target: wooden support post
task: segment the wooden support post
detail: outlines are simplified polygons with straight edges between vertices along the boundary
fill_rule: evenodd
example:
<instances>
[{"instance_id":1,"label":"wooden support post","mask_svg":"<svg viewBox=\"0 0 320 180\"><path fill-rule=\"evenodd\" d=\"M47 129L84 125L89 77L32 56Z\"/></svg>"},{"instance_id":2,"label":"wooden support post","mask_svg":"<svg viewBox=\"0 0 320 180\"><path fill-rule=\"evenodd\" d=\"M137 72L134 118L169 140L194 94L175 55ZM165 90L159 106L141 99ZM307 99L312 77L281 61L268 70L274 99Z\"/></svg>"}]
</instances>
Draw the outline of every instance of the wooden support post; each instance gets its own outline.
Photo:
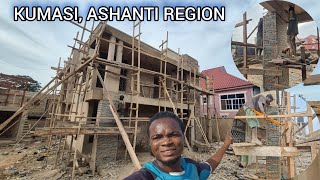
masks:
<instances>
[{"instance_id":1,"label":"wooden support post","mask_svg":"<svg viewBox=\"0 0 320 180\"><path fill-rule=\"evenodd\" d=\"M127 149L132 160L134 165L137 170L141 168L141 166L137 157L132 147L128 136L118 116L111 105L111 103L109 106L115 119L117 125L124 141Z\"/></svg>"},{"instance_id":2,"label":"wooden support post","mask_svg":"<svg viewBox=\"0 0 320 180\"><path fill-rule=\"evenodd\" d=\"M294 94L293 99L294 97L293 101L294 99L293 104L294 102L293 107L293 113L296 113L297 107L296 108L297 104L296 102L297 98L296 94ZM297 126L294 126L293 133L294 131L294 135L295 135L297 130ZM297 119L298 118L294 117L294 123L297 124Z\"/></svg>"},{"instance_id":3,"label":"wooden support post","mask_svg":"<svg viewBox=\"0 0 320 180\"><path fill-rule=\"evenodd\" d=\"M306 64L304 63L306 63L305 56L305 47L303 46L302 45L300 49L301 53L301 57L302 63ZM306 65L302 65L302 81L303 81L307 78L307 74Z\"/></svg>"},{"instance_id":4,"label":"wooden support post","mask_svg":"<svg viewBox=\"0 0 320 180\"><path fill-rule=\"evenodd\" d=\"M215 112L215 120L216 128L217 132L218 142L221 142L220 132L219 127L219 122L218 113L216 107L217 106L214 106Z\"/></svg>"},{"instance_id":5,"label":"wooden support post","mask_svg":"<svg viewBox=\"0 0 320 180\"><path fill-rule=\"evenodd\" d=\"M317 38L318 44L318 48L317 53L318 51L318 57L320 57L320 44L319 33L319 29L317 26L317 34L318 40Z\"/></svg>"},{"instance_id":6,"label":"wooden support post","mask_svg":"<svg viewBox=\"0 0 320 180\"><path fill-rule=\"evenodd\" d=\"M247 22L247 16L246 11L243 15L243 23L244 21L243 30L243 43L246 44L247 44L247 24L244 22ZM243 67L246 68L247 68L247 46L244 46L243 49ZM244 74L244 77L247 78L247 76L248 75Z\"/></svg>"},{"instance_id":7,"label":"wooden support post","mask_svg":"<svg viewBox=\"0 0 320 180\"><path fill-rule=\"evenodd\" d=\"M314 130L313 129L313 125L312 121L313 119L310 115L308 118L308 122L309 134L313 135L311 134ZM312 113L311 108L306 102L307 109L307 113L310 114Z\"/></svg>"},{"instance_id":8,"label":"wooden support post","mask_svg":"<svg viewBox=\"0 0 320 180\"><path fill-rule=\"evenodd\" d=\"M178 116L177 110L172 100L168 91L167 90L165 85L163 85L163 88L166 94L166 95L168 98L173 109L175 115L176 114Z\"/></svg>"},{"instance_id":9,"label":"wooden support post","mask_svg":"<svg viewBox=\"0 0 320 180\"><path fill-rule=\"evenodd\" d=\"M191 138L190 142L191 140L191 147L195 146L194 145L195 137L195 118L196 117L192 116L191 121L191 135L190 140Z\"/></svg>"},{"instance_id":10,"label":"wooden support post","mask_svg":"<svg viewBox=\"0 0 320 180\"><path fill-rule=\"evenodd\" d=\"M210 97L213 97L208 95L207 96L207 112L208 128L208 140L211 144L213 141L213 136L212 121L212 117L210 107Z\"/></svg>"},{"instance_id":11,"label":"wooden support post","mask_svg":"<svg viewBox=\"0 0 320 180\"><path fill-rule=\"evenodd\" d=\"M192 152L192 149L190 145L186 136L186 133L190 125L191 120L189 116L186 126L184 133L185 141L185 142L190 152Z\"/></svg>"},{"instance_id":12,"label":"wooden support post","mask_svg":"<svg viewBox=\"0 0 320 180\"><path fill-rule=\"evenodd\" d=\"M206 136L201 124L200 120L197 118L195 118L195 121L197 124L200 132L203 137L203 138L207 145L209 145L210 144Z\"/></svg>"},{"instance_id":13,"label":"wooden support post","mask_svg":"<svg viewBox=\"0 0 320 180\"><path fill-rule=\"evenodd\" d=\"M288 163L288 176L289 178L293 178L295 175L295 165L294 158L290 157L287 157ZM289 145L289 147L293 147L293 143L292 128L292 118L289 117L288 122L288 129L287 134L288 134L287 138ZM291 97L289 92L286 93L287 97L287 105L286 103L287 109L287 114L290 115L291 113Z\"/></svg>"},{"instance_id":14,"label":"wooden support post","mask_svg":"<svg viewBox=\"0 0 320 180\"><path fill-rule=\"evenodd\" d=\"M314 132L313 125L313 121L312 123L313 118L312 117L308 117L308 122L309 134L311 134L311 138L314 138L314 135L313 130ZM312 162L316 157L317 155L316 144L312 143L310 147L311 147L311 156ZM310 107L308 103L306 103L307 109L307 113L312 113L311 107Z\"/></svg>"},{"instance_id":15,"label":"wooden support post","mask_svg":"<svg viewBox=\"0 0 320 180\"><path fill-rule=\"evenodd\" d=\"M318 153L317 146L318 145L314 142L310 144L312 145L310 146L311 150L311 160L314 161Z\"/></svg>"}]
</instances>

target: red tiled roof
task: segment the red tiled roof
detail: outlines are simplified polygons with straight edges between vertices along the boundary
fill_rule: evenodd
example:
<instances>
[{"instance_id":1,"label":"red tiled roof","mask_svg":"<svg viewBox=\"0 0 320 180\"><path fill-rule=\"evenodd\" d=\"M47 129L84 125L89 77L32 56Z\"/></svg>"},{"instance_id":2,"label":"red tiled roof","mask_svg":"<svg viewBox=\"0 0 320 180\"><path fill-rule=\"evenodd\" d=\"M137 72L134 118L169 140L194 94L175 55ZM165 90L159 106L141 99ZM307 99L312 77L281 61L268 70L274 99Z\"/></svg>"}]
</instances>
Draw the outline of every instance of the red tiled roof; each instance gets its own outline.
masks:
<instances>
[{"instance_id":1,"label":"red tiled roof","mask_svg":"<svg viewBox=\"0 0 320 180\"><path fill-rule=\"evenodd\" d=\"M201 73L205 76L208 76L209 80L212 79L213 79L213 83L210 83L209 81L209 89L212 89L212 84L214 90L220 90L234 88L240 88L253 86L254 85L250 82L239 78L227 73L225 68L224 66L220 66L220 67L210 69L202 71ZM201 78L200 85L202 88L206 88L205 81L206 80L202 79Z\"/></svg>"},{"instance_id":2,"label":"red tiled roof","mask_svg":"<svg viewBox=\"0 0 320 180\"><path fill-rule=\"evenodd\" d=\"M314 35L309 35L309 36L301 40L302 41L304 41L304 44L310 44L308 45L304 45L305 48L309 50L318 49L318 40L317 42L318 37Z\"/></svg>"}]
</instances>

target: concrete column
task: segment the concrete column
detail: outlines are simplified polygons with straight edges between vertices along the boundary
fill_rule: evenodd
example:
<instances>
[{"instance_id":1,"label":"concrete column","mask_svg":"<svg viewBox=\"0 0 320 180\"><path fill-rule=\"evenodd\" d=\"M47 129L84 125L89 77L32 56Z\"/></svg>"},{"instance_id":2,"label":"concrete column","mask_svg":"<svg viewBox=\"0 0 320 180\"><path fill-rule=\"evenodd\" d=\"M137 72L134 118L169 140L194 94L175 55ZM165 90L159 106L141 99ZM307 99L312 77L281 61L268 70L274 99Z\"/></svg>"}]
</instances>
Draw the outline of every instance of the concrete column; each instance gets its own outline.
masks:
<instances>
[{"instance_id":1,"label":"concrete column","mask_svg":"<svg viewBox=\"0 0 320 180\"><path fill-rule=\"evenodd\" d=\"M122 62L123 48L123 41L120 40L118 43L120 45L117 45L116 60L118 62Z\"/></svg>"},{"instance_id":2,"label":"concrete column","mask_svg":"<svg viewBox=\"0 0 320 180\"><path fill-rule=\"evenodd\" d=\"M119 90L119 83L120 79L119 77L120 73L120 69L115 67L107 66L106 65L106 70L104 82L105 85L109 91L116 92L116 94ZM123 47L118 45L117 48L117 53L116 50L116 45L114 44L116 41L116 39L113 35L110 39L108 54L107 60L112 61L122 62L122 57ZM121 44L123 44L122 40L118 42ZM114 59L115 54L116 52L116 59Z\"/></svg>"},{"instance_id":3,"label":"concrete column","mask_svg":"<svg viewBox=\"0 0 320 180\"><path fill-rule=\"evenodd\" d=\"M112 61L114 61L115 49L115 44L113 43L116 43L116 39L113 35L110 39L109 47L108 51L107 60ZM111 73L106 72L105 75L104 80L104 84L108 89L110 86L110 81L109 83L110 79L109 81L110 75ZM105 69L109 71L113 68L109 66L106 66Z\"/></svg>"},{"instance_id":4,"label":"concrete column","mask_svg":"<svg viewBox=\"0 0 320 180\"><path fill-rule=\"evenodd\" d=\"M116 38L113 36L111 36L109 46L107 60L112 61L114 61L115 50L116 46L115 44L116 42Z\"/></svg>"},{"instance_id":5,"label":"concrete column","mask_svg":"<svg viewBox=\"0 0 320 180\"><path fill-rule=\"evenodd\" d=\"M90 89L92 90L96 88L97 81L101 81L99 80L98 79L98 75L97 77L98 71L99 70L95 69L91 71L92 78L91 78L89 83L90 85Z\"/></svg>"}]
</instances>

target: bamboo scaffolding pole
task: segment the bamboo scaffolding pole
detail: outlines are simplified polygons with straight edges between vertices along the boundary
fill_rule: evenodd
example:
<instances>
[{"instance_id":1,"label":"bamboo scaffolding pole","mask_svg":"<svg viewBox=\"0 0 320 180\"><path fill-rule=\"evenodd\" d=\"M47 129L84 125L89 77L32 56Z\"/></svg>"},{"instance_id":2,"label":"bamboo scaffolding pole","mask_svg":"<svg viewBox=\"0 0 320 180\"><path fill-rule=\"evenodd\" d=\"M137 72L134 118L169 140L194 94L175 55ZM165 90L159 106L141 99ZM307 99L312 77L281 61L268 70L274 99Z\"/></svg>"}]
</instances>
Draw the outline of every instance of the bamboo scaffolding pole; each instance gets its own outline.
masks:
<instances>
[{"instance_id":1,"label":"bamboo scaffolding pole","mask_svg":"<svg viewBox=\"0 0 320 180\"><path fill-rule=\"evenodd\" d=\"M94 135L93 140L92 151L91 155L92 154L90 166L92 171L92 174L95 175L96 167L96 160L97 148L99 136L98 135ZM101 117L100 115L102 114L98 114L96 118L95 118L96 120L95 125L99 127L100 125ZM101 42L99 38L96 38L97 46L96 44L96 49L100 49ZM95 68L91 67L91 72L97 71L99 73L96 66ZM92 66L94 63L94 61L92 61ZM101 31L101 35L102 33L104 31ZM88 120L89 119L85 120L88 121ZM101 83L103 84L102 81Z\"/></svg>"},{"instance_id":2,"label":"bamboo scaffolding pole","mask_svg":"<svg viewBox=\"0 0 320 180\"><path fill-rule=\"evenodd\" d=\"M168 97L168 101L169 100L173 110L174 114L176 114L178 116L177 110L171 98L169 93L165 87L164 85L164 88L163 88L165 92L167 97ZM163 81L162 83L164 83Z\"/></svg>"},{"instance_id":3,"label":"bamboo scaffolding pole","mask_svg":"<svg viewBox=\"0 0 320 180\"><path fill-rule=\"evenodd\" d=\"M295 165L294 158L290 157L287 157L288 165L288 176L289 178L293 178L295 175ZM288 141L289 147L293 147L293 143L292 128L292 120L289 116L288 127ZM287 105L286 103L287 109L287 114L290 115L291 113L291 97L289 92L286 93L287 99Z\"/></svg>"},{"instance_id":4,"label":"bamboo scaffolding pole","mask_svg":"<svg viewBox=\"0 0 320 180\"><path fill-rule=\"evenodd\" d=\"M135 96L136 101L135 102L136 106L135 113L135 127L134 131L133 148L134 152L135 150L135 149L137 141L137 135L138 123L137 119L139 118L139 106L140 88L140 75L141 57L141 46L140 42L141 28L141 23L140 21L135 25L134 25L133 29L135 29L138 25L138 34L136 37L134 34L133 38L133 42L137 36L138 38L138 60L137 65L138 69L137 74L137 83L136 81L137 87L137 92ZM134 62L134 59L133 60Z\"/></svg>"},{"instance_id":5,"label":"bamboo scaffolding pole","mask_svg":"<svg viewBox=\"0 0 320 180\"><path fill-rule=\"evenodd\" d=\"M207 145L211 145L210 144L204 131L202 127L201 123L198 118L195 118L195 120L197 124L201 134L202 135L204 140Z\"/></svg>"}]
</instances>

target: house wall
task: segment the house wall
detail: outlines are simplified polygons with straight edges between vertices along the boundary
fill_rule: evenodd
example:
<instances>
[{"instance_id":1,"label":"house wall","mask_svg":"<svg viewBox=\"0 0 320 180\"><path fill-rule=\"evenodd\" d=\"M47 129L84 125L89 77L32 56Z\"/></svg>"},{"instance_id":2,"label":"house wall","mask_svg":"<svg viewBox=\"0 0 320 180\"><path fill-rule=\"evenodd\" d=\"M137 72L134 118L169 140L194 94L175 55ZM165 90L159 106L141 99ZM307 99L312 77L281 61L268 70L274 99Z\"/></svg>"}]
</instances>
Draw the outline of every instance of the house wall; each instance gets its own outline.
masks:
<instances>
[{"instance_id":1,"label":"house wall","mask_svg":"<svg viewBox=\"0 0 320 180\"><path fill-rule=\"evenodd\" d=\"M218 113L222 116L226 116L226 118L234 118L236 115L238 111L239 110L221 110L221 106L220 97L221 95L237 93L245 93L245 100L251 99L253 96L253 88L251 87L247 88L245 88L232 90L228 90L220 92L216 92L217 96L216 94L214 97L209 98L209 105L211 112L214 112L215 107L214 106L215 104ZM203 116L207 115L206 114L207 104L203 104L202 99L201 97L201 104L200 108L202 113L200 114Z\"/></svg>"}]
</instances>

